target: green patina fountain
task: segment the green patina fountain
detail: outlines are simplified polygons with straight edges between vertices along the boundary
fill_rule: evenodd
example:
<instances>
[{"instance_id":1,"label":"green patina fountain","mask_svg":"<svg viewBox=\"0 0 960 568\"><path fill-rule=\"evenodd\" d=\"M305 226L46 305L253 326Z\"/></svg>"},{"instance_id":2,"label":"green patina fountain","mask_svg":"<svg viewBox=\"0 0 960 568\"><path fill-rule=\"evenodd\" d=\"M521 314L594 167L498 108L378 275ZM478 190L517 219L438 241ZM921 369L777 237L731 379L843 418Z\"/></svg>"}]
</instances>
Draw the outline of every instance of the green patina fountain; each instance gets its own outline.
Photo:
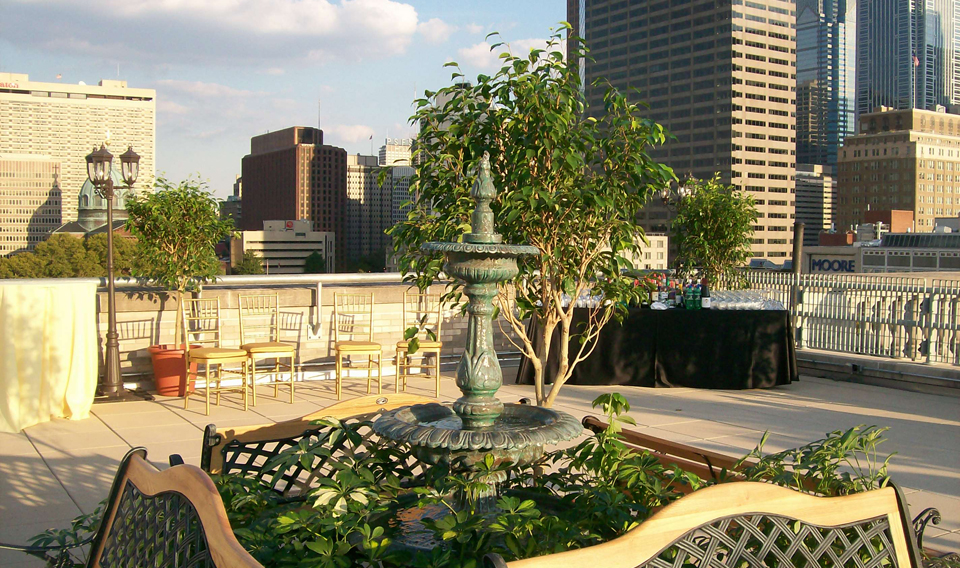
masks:
<instances>
[{"instance_id":1,"label":"green patina fountain","mask_svg":"<svg viewBox=\"0 0 960 568\"><path fill-rule=\"evenodd\" d=\"M502 383L502 375L493 341L493 299L497 293L498 284L518 275L517 258L523 255L538 255L536 247L501 244L502 237L494 231L494 215L489 203L497 196L490 174L489 156L485 154L480 163L479 179L470 193L478 201L472 216L472 229L459 243L433 242L422 245L422 251L443 252L446 258L445 273L465 282L464 293L469 298L466 346L459 364L456 382L463 395L451 405L443 404L414 405L385 413L374 424L375 431L386 438L409 444L417 458L428 463L449 465L452 471L479 475L478 463L491 454L497 463L507 462L526 466L542 456L545 446L577 437L583 432L579 421L571 415L546 408L519 404L504 404L495 396ZM504 480L506 474L501 471L494 474L484 473L483 481L493 485Z\"/></svg>"}]
</instances>

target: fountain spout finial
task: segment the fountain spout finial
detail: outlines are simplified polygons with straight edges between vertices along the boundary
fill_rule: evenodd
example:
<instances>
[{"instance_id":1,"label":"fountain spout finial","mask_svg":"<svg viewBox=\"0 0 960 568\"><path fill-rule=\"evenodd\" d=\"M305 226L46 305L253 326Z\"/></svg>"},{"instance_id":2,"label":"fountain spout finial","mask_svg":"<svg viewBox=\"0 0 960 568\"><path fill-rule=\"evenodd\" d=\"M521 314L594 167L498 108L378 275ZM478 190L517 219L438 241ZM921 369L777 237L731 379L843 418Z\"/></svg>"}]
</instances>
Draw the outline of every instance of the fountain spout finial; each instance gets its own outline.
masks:
<instances>
[{"instance_id":1,"label":"fountain spout finial","mask_svg":"<svg viewBox=\"0 0 960 568\"><path fill-rule=\"evenodd\" d=\"M489 152L484 152L479 165L479 173L478 178L471 190L471 196L477 201L477 205L472 214L471 223L471 232L464 235L464 242L483 244L497 244L502 241L502 237L494 231L494 215L489 203L496 197L496 189L493 183L490 168Z\"/></svg>"}]
</instances>

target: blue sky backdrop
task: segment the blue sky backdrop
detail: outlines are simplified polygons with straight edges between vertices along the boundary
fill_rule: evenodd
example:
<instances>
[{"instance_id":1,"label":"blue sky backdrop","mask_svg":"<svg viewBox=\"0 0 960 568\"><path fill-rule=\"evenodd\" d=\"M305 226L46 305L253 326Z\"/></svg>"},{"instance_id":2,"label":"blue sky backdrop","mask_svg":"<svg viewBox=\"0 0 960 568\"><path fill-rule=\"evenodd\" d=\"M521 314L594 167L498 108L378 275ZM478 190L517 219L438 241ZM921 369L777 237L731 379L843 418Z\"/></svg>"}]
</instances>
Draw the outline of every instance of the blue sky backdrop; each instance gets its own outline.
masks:
<instances>
[{"instance_id":1,"label":"blue sky backdrop","mask_svg":"<svg viewBox=\"0 0 960 568\"><path fill-rule=\"evenodd\" d=\"M515 52L542 45L550 29L565 18L565 1L355 0L0 0L0 72L29 73L30 80L73 83L119 78L131 86L157 90L157 171L175 180L196 172L208 180L217 195L227 196L253 135L297 125L317 126L318 100L322 107L322 125L327 143L365 154L378 149L386 137L409 137L414 131L408 123L414 97L449 84L451 71L442 64L457 60L467 77L496 70L498 60L485 41L486 34L498 30Z\"/></svg>"}]
</instances>

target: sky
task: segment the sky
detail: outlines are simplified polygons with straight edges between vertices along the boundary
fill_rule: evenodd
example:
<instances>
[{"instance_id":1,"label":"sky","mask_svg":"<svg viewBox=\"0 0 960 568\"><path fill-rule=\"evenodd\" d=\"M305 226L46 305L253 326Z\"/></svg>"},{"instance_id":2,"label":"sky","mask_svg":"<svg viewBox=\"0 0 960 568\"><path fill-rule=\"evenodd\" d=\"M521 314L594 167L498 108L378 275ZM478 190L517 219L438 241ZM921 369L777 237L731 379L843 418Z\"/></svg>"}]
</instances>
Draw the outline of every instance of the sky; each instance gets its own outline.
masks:
<instances>
[{"instance_id":1,"label":"sky","mask_svg":"<svg viewBox=\"0 0 960 568\"><path fill-rule=\"evenodd\" d=\"M229 194L252 136L293 126L317 126L319 112L325 143L343 147L350 153L375 154L386 138L411 137L414 131L409 122L414 98L452 83L448 61L456 61L467 78L496 71L498 59L485 35L497 31L515 54L544 43L552 28L566 18L564 0L196 0L0 0L0 72L25 73L34 81L77 83L97 84L100 79L126 79L129 87L156 89L156 170L174 181L198 173L220 198Z\"/></svg>"}]
</instances>

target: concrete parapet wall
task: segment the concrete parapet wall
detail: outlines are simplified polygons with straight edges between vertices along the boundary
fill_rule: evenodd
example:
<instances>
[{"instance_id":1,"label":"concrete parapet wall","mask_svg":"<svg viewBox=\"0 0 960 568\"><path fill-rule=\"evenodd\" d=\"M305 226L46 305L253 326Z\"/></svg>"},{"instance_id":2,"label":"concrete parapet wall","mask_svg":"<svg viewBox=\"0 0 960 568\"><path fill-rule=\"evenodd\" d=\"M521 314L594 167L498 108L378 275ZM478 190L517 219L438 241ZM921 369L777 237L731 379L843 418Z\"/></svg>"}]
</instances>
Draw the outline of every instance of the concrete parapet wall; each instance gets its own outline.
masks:
<instances>
[{"instance_id":1,"label":"concrete parapet wall","mask_svg":"<svg viewBox=\"0 0 960 568\"><path fill-rule=\"evenodd\" d=\"M405 283L357 283L325 283L321 289L318 313L316 284L229 284L204 287L203 298L220 298L224 347L236 347L240 345L239 295L278 293L279 297L282 340L298 344L301 364L306 367L334 363L334 332L333 328L334 296L335 292L374 293L374 340L383 346L385 374L392 373L396 343L402 339L403 329L402 294L411 287ZM116 294L118 331L120 338L121 370L126 380L151 379L152 369L148 346L174 343L178 309L175 295L155 289L119 287ZM441 340L444 344L442 356L459 355L464 349L468 318L457 310L445 310L441 330ZM108 322L106 291L99 291L97 304L101 366ZM495 321L495 346L500 353L517 351ZM431 287L430 293L443 293L444 286L439 284ZM509 324L503 320L503 329L509 329ZM266 283L272 277L264 277Z\"/></svg>"}]
</instances>

